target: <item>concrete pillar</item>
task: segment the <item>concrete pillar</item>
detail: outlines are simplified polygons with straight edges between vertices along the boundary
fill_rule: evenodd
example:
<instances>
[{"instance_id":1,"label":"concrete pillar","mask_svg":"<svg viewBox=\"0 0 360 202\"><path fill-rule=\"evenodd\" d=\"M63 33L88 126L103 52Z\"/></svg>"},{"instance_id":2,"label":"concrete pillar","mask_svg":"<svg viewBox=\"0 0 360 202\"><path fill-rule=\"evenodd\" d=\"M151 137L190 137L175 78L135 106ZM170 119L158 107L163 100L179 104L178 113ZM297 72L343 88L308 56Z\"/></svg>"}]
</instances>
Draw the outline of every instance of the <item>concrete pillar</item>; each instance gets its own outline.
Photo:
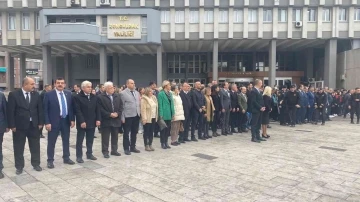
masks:
<instances>
[{"instance_id":1,"label":"concrete pillar","mask_svg":"<svg viewBox=\"0 0 360 202\"><path fill-rule=\"evenodd\" d=\"M26 76L26 54L24 53L20 53L20 59L19 57L20 63L20 72L19 70L20 76L20 87L22 84L22 78L23 80Z\"/></svg>"},{"instance_id":2,"label":"concrete pillar","mask_svg":"<svg viewBox=\"0 0 360 202\"><path fill-rule=\"evenodd\" d=\"M102 45L100 47L100 54L99 52L100 56L100 83L103 84L107 81L107 51L106 46Z\"/></svg>"},{"instance_id":3,"label":"concrete pillar","mask_svg":"<svg viewBox=\"0 0 360 202\"><path fill-rule=\"evenodd\" d=\"M43 45L45 46L42 46L43 66L43 83L45 84L49 84L53 85L52 80L53 79L52 74L52 69L51 52L51 47L47 45Z\"/></svg>"},{"instance_id":4,"label":"concrete pillar","mask_svg":"<svg viewBox=\"0 0 360 202\"><path fill-rule=\"evenodd\" d=\"M162 86L163 74L162 61L163 63L162 54L162 47L160 44L157 48L157 84L158 86Z\"/></svg>"},{"instance_id":5,"label":"concrete pillar","mask_svg":"<svg viewBox=\"0 0 360 202\"><path fill-rule=\"evenodd\" d=\"M70 83L71 62L71 54L69 53L65 53L64 56L64 78L67 83Z\"/></svg>"},{"instance_id":6,"label":"concrete pillar","mask_svg":"<svg viewBox=\"0 0 360 202\"><path fill-rule=\"evenodd\" d=\"M212 64L213 68L212 71L213 77L212 75L213 80L218 80L218 40L215 40L213 46L213 66Z\"/></svg>"},{"instance_id":7,"label":"concrete pillar","mask_svg":"<svg viewBox=\"0 0 360 202\"><path fill-rule=\"evenodd\" d=\"M269 86L272 87L276 84L276 40L271 40L269 44L269 71L268 75L269 81Z\"/></svg>"},{"instance_id":8,"label":"concrete pillar","mask_svg":"<svg viewBox=\"0 0 360 202\"><path fill-rule=\"evenodd\" d=\"M324 68L324 85L329 87L330 88L335 88L336 86L336 73L337 53L337 40L335 39L331 39L326 42L325 49Z\"/></svg>"},{"instance_id":9,"label":"concrete pillar","mask_svg":"<svg viewBox=\"0 0 360 202\"><path fill-rule=\"evenodd\" d=\"M305 76L308 78L313 78L314 76L313 72L315 71L313 71L314 65L314 49L310 48L311 49L306 50L305 55L306 53L306 60L305 58L306 64L306 72Z\"/></svg>"},{"instance_id":10,"label":"concrete pillar","mask_svg":"<svg viewBox=\"0 0 360 202\"><path fill-rule=\"evenodd\" d=\"M257 55L255 51L253 52L252 53L252 70L250 71L256 71L256 67L257 59L256 57Z\"/></svg>"},{"instance_id":11,"label":"concrete pillar","mask_svg":"<svg viewBox=\"0 0 360 202\"><path fill-rule=\"evenodd\" d=\"M119 54L117 53L113 53L113 71L112 80L115 85L119 85Z\"/></svg>"},{"instance_id":12,"label":"concrete pillar","mask_svg":"<svg viewBox=\"0 0 360 202\"><path fill-rule=\"evenodd\" d=\"M14 79L14 59L11 55L11 54L7 52L6 55L6 65L7 69L6 74L6 84L7 88L9 91L13 91L14 89L14 84L15 86Z\"/></svg>"}]
</instances>

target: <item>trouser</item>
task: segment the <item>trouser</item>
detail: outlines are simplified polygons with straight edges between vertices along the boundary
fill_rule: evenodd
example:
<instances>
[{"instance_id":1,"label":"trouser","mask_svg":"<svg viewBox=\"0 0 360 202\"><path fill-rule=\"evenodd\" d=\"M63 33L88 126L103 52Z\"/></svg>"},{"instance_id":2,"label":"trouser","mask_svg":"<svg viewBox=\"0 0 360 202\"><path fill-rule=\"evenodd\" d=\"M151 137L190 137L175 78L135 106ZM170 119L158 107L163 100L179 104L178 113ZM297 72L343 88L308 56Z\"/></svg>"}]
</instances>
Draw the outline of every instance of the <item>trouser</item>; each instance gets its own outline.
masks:
<instances>
[{"instance_id":1,"label":"trouser","mask_svg":"<svg viewBox=\"0 0 360 202\"><path fill-rule=\"evenodd\" d=\"M351 114L350 117L352 122L354 119L354 114L356 114L357 120L358 121L359 121L360 115L360 107L352 107L351 110Z\"/></svg>"},{"instance_id":2,"label":"trouser","mask_svg":"<svg viewBox=\"0 0 360 202\"><path fill-rule=\"evenodd\" d=\"M187 139L188 139L190 126L191 120L190 116L184 118L186 119L182 121L184 129L184 131L180 132L179 140L181 141Z\"/></svg>"},{"instance_id":3,"label":"trouser","mask_svg":"<svg viewBox=\"0 0 360 202\"><path fill-rule=\"evenodd\" d=\"M323 123L325 123L326 115L326 108L324 107L322 108L317 108L316 110L316 114L315 123L317 123L319 119L320 113L321 115L322 124Z\"/></svg>"},{"instance_id":4,"label":"trouser","mask_svg":"<svg viewBox=\"0 0 360 202\"><path fill-rule=\"evenodd\" d=\"M212 122L207 121L207 120L206 116L204 119L204 136L209 136L210 124Z\"/></svg>"},{"instance_id":5,"label":"trouser","mask_svg":"<svg viewBox=\"0 0 360 202\"><path fill-rule=\"evenodd\" d=\"M246 113L247 115L247 128L250 128L251 125L252 113L248 112Z\"/></svg>"},{"instance_id":6,"label":"trouser","mask_svg":"<svg viewBox=\"0 0 360 202\"><path fill-rule=\"evenodd\" d=\"M153 136L155 125L158 125L156 124L156 120L154 117L151 121L151 123L147 123L143 126L144 128L143 136L144 142L145 147L147 145L152 145L153 140Z\"/></svg>"},{"instance_id":7,"label":"trouser","mask_svg":"<svg viewBox=\"0 0 360 202\"><path fill-rule=\"evenodd\" d=\"M348 104L344 104L343 107L343 117L346 118L346 117L350 110L349 111Z\"/></svg>"},{"instance_id":8,"label":"trouser","mask_svg":"<svg viewBox=\"0 0 360 202\"><path fill-rule=\"evenodd\" d=\"M154 125L153 136L157 136L160 134L158 134L160 129L158 124L156 124Z\"/></svg>"},{"instance_id":9,"label":"trouser","mask_svg":"<svg viewBox=\"0 0 360 202\"><path fill-rule=\"evenodd\" d=\"M130 149L130 150L135 148L136 147L136 143L137 135L139 127L139 123L140 117L138 116L134 117L125 118L124 128L123 141L123 147L125 151ZM131 137L129 141L129 133Z\"/></svg>"},{"instance_id":10,"label":"trouser","mask_svg":"<svg viewBox=\"0 0 360 202\"><path fill-rule=\"evenodd\" d=\"M169 143L168 142L168 137L170 136L171 126L171 120L164 120L166 124L167 127L165 128L161 131L160 132L160 140L161 144Z\"/></svg>"},{"instance_id":11,"label":"trouser","mask_svg":"<svg viewBox=\"0 0 360 202\"><path fill-rule=\"evenodd\" d=\"M111 152L117 152L118 150L118 133L119 127L102 127L101 130L102 151L103 155L105 155L109 154L109 149L108 151L110 138L111 135Z\"/></svg>"},{"instance_id":12,"label":"trouser","mask_svg":"<svg viewBox=\"0 0 360 202\"><path fill-rule=\"evenodd\" d=\"M308 110L307 106L305 106L301 108L301 122L304 123L306 118L307 108Z\"/></svg>"},{"instance_id":13,"label":"trouser","mask_svg":"<svg viewBox=\"0 0 360 202\"><path fill-rule=\"evenodd\" d=\"M201 137L202 136L203 122L203 118L202 113L198 112L199 111L194 111L193 113L191 129L191 136L192 138L195 137L195 132L197 124L198 126L198 137Z\"/></svg>"},{"instance_id":14,"label":"trouser","mask_svg":"<svg viewBox=\"0 0 360 202\"><path fill-rule=\"evenodd\" d=\"M174 121L172 122L171 123L171 129L170 133L171 137L171 142L176 142L178 139L178 133L179 135L181 121Z\"/></svg>"},{"instance_id":15,"label":"trouser","mask_svg":"<svg viewBox=\"0 0 360 202\"><path fill-rule=\"evenodd\" d=\"M290 125L295 125L296 122L297 108L294 106L290 107L288 107L289 121L290 119L289 123L290 121Z\"/></svg>"},{"instance_id":16,"label":"trouser","mask_svg":"<svg viewBox=\"0 0 360 202\"><path fill-rule=\"evenodd\" d=\"M86 153L87 157L91 156L93 152L92 150L94 138L95 128L90 128L82 129L84 128L81 128L77 129L76 150L76 157L78 158L82 158L83 154L82 148L84 139L86 136L86 145L87 151Z\"/></svg>"},{"instance_id":17,"label":"trouser","mask_svg":"<svg viewBox=\"0 0 360 202\"><path fill-rule=\"evenodd\" d=\"M303 107L301 107L297 109L296 112L296 124L302 123L301 119L302 117L302 113Z\"/></svg>"},{"instance_id":18,"label":"trouser","mask_svg":"<svg viewBox=\"0 0 360 202\"><path fill-rule=\"evenodd\" d=\"M243 131L246 130L247 118L246 112L244 113L240 112L239 115L240 118L238 119L240 120L239 125L239 129Z\"/></svg>"},{"instance_id":19,"label":"trouser","mask_svg":"<svg viewBox=\"0 0 360 202\"><path fill-rule=\"evenodd\" d=\"M279 118L280 124L282 125L286 124L286 110L287 112L286 107L282 106L279 108L280 113Z\"/></svg>"},{"instance_id":20,"label":"trouser","mask_svg":"<svg viewBox=\"0 0 360 202\"><path fill-rule=\"evenodd\" d=\"M279 114L278 113L278 107L275 105L272 106L272 112L271 110L270 117L275 121L279 120L278 119Z\"/></svg>"},{"instance_id":21,"label":"trouser","mask_svg":"<svg viewBox=\"0 0 360 202\"><path fill-rule=\"evenodd\" d=\"M332 115L331 112L332 114L331 109L331 104L328 104L330 105L326 107L326 111L325 112L327 121L328 120L330 119L330 115Z\"/></svg>"},{"instance_id":22,"label":"trouser","mask_svg":"<svg viewBox=\"0 0 360 202\"><path fill-rule=\"evenodd\" d=\"M230 111L229 109L226 109L225 112L222 113L223 120L222 125L222 131L223 135L225 133L230 133L229 129L229 125Z\"/></svg>"},{"instance_id":23,"label":"trouser","mask_svg":"<svg viewBox=\"0 0 360 202\"><path fill-rule=\"evenodd\" d=\"M40 137L42 135L43 129L45 127L40 127L42 128L38 129Z\"/></svg>"},{"instance_id":24,"label":"trouser","mask_svg":"<svg viewBox=\"0 0 360 202\"><path fill-rule=\"evenodd\" d=\"M314 106L310 106L312 107L308 108L307 113L307 117L308 121L313 121L314 120L314 116L315 110Z\"/></svg>"},{"instance_id":25,"label":"trouser","mask_svg":"<svg viewBox=\"0 0 360 202\"><path fill-rule=\"evenodd\" d=\"M260 133L262 114L261 112L259 113L252 113L251 126L251 130L252 140L260 139Z\"/></svg>"},{"instance_id":26,"label":"trouser","mask_svg":"<svg viewBox=\"0 0 360 202\"><path fill-rule=\"evenodd\" d=\"M3 161L2 146L4 133L0 133L0 173L4 167L3 165Z\"/></svg>"},{"instance_id":27,"label":"trouser","mask_svg":"<svg viewBox=\"0 0 360 202\"><path fill-rule=\"evenodd\" d=\"M59 124L56 128L52 126L51 130L48 134L48 139L47 154L48 158L47 161L49 162L53 162L54 160L54 152L56 143L59 133L60 132L62 140L63 152L63 159L65 160L69 160L70 154L69 146L70 126L70 122L68 118L60 118Z\"/></svg>"},{"instance_id":28,"label":"trouser","mask_svg":"<svg viewBox=\"0 0 360 202\"><path fill-rule=\"evenodd\" d=\"M231 111L230 113L231 123L230 122L231 126L231 131L232 131L236 128L238 127L238 112L234 111L236 112Z\"/></svg>"}]
</instances>

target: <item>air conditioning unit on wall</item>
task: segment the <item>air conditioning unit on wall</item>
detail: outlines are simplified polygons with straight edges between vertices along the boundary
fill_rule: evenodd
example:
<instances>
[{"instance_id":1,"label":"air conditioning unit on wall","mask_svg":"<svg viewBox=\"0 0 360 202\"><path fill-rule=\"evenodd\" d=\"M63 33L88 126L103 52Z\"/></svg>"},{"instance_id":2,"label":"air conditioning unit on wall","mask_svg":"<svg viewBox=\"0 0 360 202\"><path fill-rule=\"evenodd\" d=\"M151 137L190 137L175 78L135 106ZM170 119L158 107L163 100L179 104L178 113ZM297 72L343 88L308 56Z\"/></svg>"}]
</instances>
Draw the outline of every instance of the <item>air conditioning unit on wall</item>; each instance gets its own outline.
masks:
<instances>
[{"instance_id":1,"label":"air conditioning unit on wall","mask_svg":"<svg viewBox=\"0 0 360 202\"><path fill-rule=\"evenodd\" d=\"M110 4L110 0L100 0L100 6L109 6Z\"/></svg>"},{"instance_id":2,"label":"air conditioning unit on wall","mask_svg":"<svg viewBox=\"0 0 360 202\"><path fill-rule=\"evenodd\" d=\"M71 6L79 6L80 4L80 0L71 0Z\"/></svg>"},{"instance_id":3,"label":"air conditioning unit on wall","mask_svg":"<svg viewBox=\"0 0 360 202\"><path fill-rule=\"evenodd\" d=\"M304 24L300 21L296 21L295 24L296 29L297 28L301 28L303 25Z\"/></svg>"}]
</instances>

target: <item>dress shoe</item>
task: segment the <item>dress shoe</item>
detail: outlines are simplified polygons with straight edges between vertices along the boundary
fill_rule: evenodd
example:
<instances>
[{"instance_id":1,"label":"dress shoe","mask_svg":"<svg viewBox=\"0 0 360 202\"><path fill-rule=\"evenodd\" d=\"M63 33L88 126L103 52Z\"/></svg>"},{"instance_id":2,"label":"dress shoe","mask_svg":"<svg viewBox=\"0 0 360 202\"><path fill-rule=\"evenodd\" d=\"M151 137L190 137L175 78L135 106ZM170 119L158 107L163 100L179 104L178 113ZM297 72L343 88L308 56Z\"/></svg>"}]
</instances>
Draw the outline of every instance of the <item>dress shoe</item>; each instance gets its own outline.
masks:
<instances>
[{"instance_id":1,"label":"dress shoe","mask_svg":"<svg viewBox=\"0 0 360 202\"><path fill-rule=\"evenodd\" d=\"M252 142L261 143L260 140L252 139L251 140Z\"/></svg>"},{"instance_id":2,"label":"dress shoe","mask_svg":"<svg viewBox=\"0 0 360 202\"><path fill-rule=\"evenodd\" d=\"M239 127L238 132L238 133L242 133L242 131Z\"/></svg>"},{"instance_id":3,"label":"dress shoe","mask_svg":"<svg viewBox=\"0 0 360 202\"><path fill-rule=\"evenodd\" d=\"M354 124L354 121L351 121L351 124Z\"/></svg>"},{"instance_id":4,"label":"dress shoe","mask_svg":"<svg viewBox=\"0 0 360 202\"><path fill-rule=\"evenodd\" d=\"M78 158L75 160L79 163L84 163L84 160L82 158Z\"/></svg>"},{"instance_id":5,"label":"dress shoe","mask_svg":"<svg viewBox=\"0 0 360 202\"><path fill-rule=\"evenodd\" d=\"M214 132L212 136L214 137L217 137L217 134L215 133Z\"/></svg>"},{"instance_id":6,"label":"dress shoe","mask_svg":"<svg viewBox=\"0 0 360 202\"><path fill-rule=\"evenodd\" d=\"M216 132L217 137L218 136L220 136L222 135Z\"/></svg>"},{"instance_id":7,"label":"dress shoe","mask_svg":"<svg viewBox=\"0 0 360 202\"><path fill-rule=\"evenodd\" d=\"M118 152L111 152L111 155L116 156L120 156L122 155Z\"/></svg>"},{"instance_id":8,"label":"dress shoe","mask_svg":"<svg viewBox=\"0 0 360 202\"><path fill-rule=\"evenodd\" d=\"M73 165L76 163L70 159L62 161L65 163L63 164Z\"/></svg>"},{"instance_id":9,"label":"dress shoe","mask_svg":"<svg viewBox=\"0 0 360 202\"><path fill-rule=\"evenodd\" d=\"M110 155L108 154L104 154L104 158L110 158Z\"/></svg>"},{"instance_id":10,"label":"dress shoe","mask_svg":"<svg viewBox=\"0 0 360 202\"><path fill-rule=\"evenodd\" d=\"M236 133L238 132L234 129L230 131L232 132L230 133Z\"/></svg>"},{"instance_id":11,"label":"dress shoe","mask_svg":"<svg viewBox=\"0 0 360 202\"><path fill-rule=\"evenodd\" d=\"M163 143L161 143L162 150L163 149L167 149L166 145Z\"/></svg>"},{"instance_id":12,"label":"dress shoe","mask_svg":"<svg viewBox=\"0 0 360 202\"><path fill-rule=\"evenodd\" d=\"M23 170L24 169L16 169L16 174L18 175L22 174Z\"/></svg>"},{"instance_id":13,"label":"dress shoe","mask_svg":"<svg viewBox=\"0 0 360 202\"><path fill-rule=\"evenodd\" d=\"M171 145L175 146L179 146L178 145L176 142L172 142Z\"/></svg>"},{"instance_id":14,"label":"dress shoe","mask_svg":"<svg viewBox=\"0 0 360 202\"><path fill-rule=\"evenodd\" d=\"M186 137L183 141L187 142L191 141L193 140L191 140L187 138Z\"/></svg>"},{"instance_id":15,"label":"dress shoe","mask_svg":"<svg viewBox=\"0 0 360 202\"><path fill-rule=\"evenodd\" d=\"M42 134L41 133L40 138L44 138L46 137Z\"/></svg>"},{"instance_id":16,"label":"dress shoe","mask_svg":"<svg viewBox=\"0 0 360 202\"><path fill-rule=\"evenodd\" d=\"M53 162L49 162L48 161L47 166L49 169L53 169L54 167L54 166Z\"/></svg>"},{"instance_id":17,"label":"dress shoe","mask_svg":"<svg viewBox=\"0 0 360 202\"><path fill-rule=\"evenodd\" d=\"M325 125L325 123L320 124L323 125Z\"/></svg>"},{"instance_id":18,"label":"dress shoe","mask_svg":"<svg viewBox=\"0 0 360 202\"><path fill-rule=\"evenodd\" d=\"M97 158L92 155L90 155L86 157L88 158L86 159L93 160L97 160Z\"/></svg>"},{"instance_id":19,"label":"dress shoe","mask_svg":"<svg viewBox=\"0 0 360 202\"><path fill-rule=\"evenodd\" d=\"M202 137L198 137L198 139L202 140L206 140L206 139L203 135Z\"/></svg>"},{"instance_id":20,"label":"dress shoe","mask_svg":"<svg viewBox=\"0 0 360 202\"><path fill-rule=\"evenodd\" d=\"M213 137L209 135L206 137L211 138Z\"/></svg>"},{"instance_id":21,"label":"dress shoe","mask_svg":"<svg viewBox=\"0 0 360 202\"><path fill-rule=\"evenodd\" d=\"M182 144L187 142L183 141L185 140L180 140L179 143L183 143Z\"/></svg>"},{"instance_id":22,"label":"dress shoe","mask_svg":"<svg viewBox=\"0 0 360 202\"><path fill-rule=\"evenodd\" d=\"M128 150L126 150L124 151L125 155L131 155L131 152Z\"/></svg>"},{"instance_id":23,"label":"dress shoe","mask_svg":"<svg viewBox=\"0 0 360 202\"><path fill-rule=\"evenodd\" d=\"M165 145L167 149L171 149L171 148L168 143L165 143Z\"/></svg>"},{"instance_id":24,"label":"dress shoe","mask_svg":"<svg viewBox=\"0 0 360 202\"><path fill-rule=\"evenodd\" d=\"M266 136L262 135L263 138L270 138L270 136L268 135Z\"/></svg>"},{"instance_id":25,"label":"dress shoe","mask_svg":"<svg viewBox=\"0 0 360 202\"><path fill-rule=\"evenodd\" d=\"M42 171L42 168L39 166L35 166L33 167L34 169L35 170L39 172Z\"/></svg>"},{"instance_id":26,"label":"dress shoe","mask_svg":"<svg viewBox=\"0 0 360 202\"><path fill-rule=\"evenodd\" d=\"M192 136L191 141L197 142L198 141L194 136L193 138Z\"/></svg>"},{"instance_id":27,"label":"dress shoe","mask_svg":"<svg viewBox=\"0 0 360 202\"><path fill-rule=\"evenodd\" d=\"M227 136L227 134L225 133L223 133L220 135Z\"/></svg>"},{"instance_id":28,"label":"dress shoe","mask_svg":"<svg viewBox=\"0 0 360 202\"><path fill-rule=\"evenodd\" d=\"M260 138L259 141L268 141L266 139Z\"/></svg>"},{"instance_id":29,"label":"dress shoe","mask_svg":"<svg viewBox=\"0 0 360 202\"><path fill-rule=\"evenodd\" d=\"M267 125L267 128L273 128L269 125Z\"/></svg>"},{"instance_id":30,"label":"dress shoe","mask_svg":"<svg viewBox=\"0 0 360 202\"><path fill-rule=\"evenodd\" d=\"M145 145L145 151L151 151L149 145Z\"/></svg>"},{"instance_id":31,"label":"dress shoe","mask_svg":"<svg viewBox=\"0 0 360 202\"><path fill-rule=\"evenodd\" d=\"M245 129L241 131L247 133L248 131L249 130ZM282 124L285 125L287 124Z\"/></svg>"},{"instance_id":32,"label":"dress shoe","mask_svg":"<svg viewBox=\"0 0 360 202\"><path fill-rule=\"evenodd\" d=\"M151 146L153 145L149 145L150 151L155 151L155 149Z\"/></svg>"},{"instance_id":33,"label":"dress shoe","mask_svg":"<svg viewBox=\"0 0 360 202\"><path fill-rule=\"evenodd\" d=\"M161 137L157 134L153 136L155 137L153 138L159 138Z\"/></svg>"},{"instance_id":34,"label":"dress shoe","mask_svg":"<svg viewBox=\"0 0 360 202\"><path fill-rule=\"evenodd\" d=\"M229 132L228 135L233 135L233 133L231 132Z\"/></svg>"},{"instance_id":35,"label":"dress shoe","mask_svg":"<svg viewBox=\"0 0 360 202\"><path fill-rule=\"evenodd\" d=\"M295 125L290 125L290 127L295 127Z\"/></svg>"},{"instance_id":36,"label":"dress shoe","mask_svg":"<svg viewBox=\"0 0 360 202\"><path fill-rule=\"evenodd\" d=\"M94 138L97 138L97 136L94 136Z\"/></svg>"},{"instance_id":37,"label":"dress shoe","mask_svg":"<svg viewBox=\"0 0 360 202\"><path fill-rule=\"evenodd\" d=\"M0 179L3 179L4 177L4 173L3 175L2 171L0 171Z\"/></svg>"},{"instance_id":38,"label":"dress shoe","mask_svg":"<svg viewBox=\"0 0 360 202\"><path fill-rule=\"evenodd\" d=\"M131 152L136 153L140 153L140 150L136 149L137 148L134 148L130 149Z\"/></svg>"}]
</instances>

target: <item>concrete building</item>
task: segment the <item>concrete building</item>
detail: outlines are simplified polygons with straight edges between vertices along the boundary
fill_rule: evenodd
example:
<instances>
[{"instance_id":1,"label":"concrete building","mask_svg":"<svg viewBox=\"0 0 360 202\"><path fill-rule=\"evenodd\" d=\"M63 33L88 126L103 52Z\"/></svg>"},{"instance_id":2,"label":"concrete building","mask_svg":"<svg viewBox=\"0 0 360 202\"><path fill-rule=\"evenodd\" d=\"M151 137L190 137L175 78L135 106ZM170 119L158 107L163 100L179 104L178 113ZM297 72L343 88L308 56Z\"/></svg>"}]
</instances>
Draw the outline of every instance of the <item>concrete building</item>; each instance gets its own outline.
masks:
<instances>
[{"instance_id":1,"label":"concrete building","mask_svg":"<svg viewBox=\"0 0 360 202\"><path fill-rule=\"evenodd\" d=\"M156 81L159 85L164 78L179 82L188 80L191 84L198 79L205 83L214 79L239 83L252 81L257 78L264 79L268 85L282 84L287 80L297 83L313 78L317 80L323 80L324 84L331 87L337 87L337 54L352 49L360 35L360 0L0 0L1 32L0 48L11 53L11 57L20 57L21 75L25 75L25 58L43 59L44 64L43 69L44 83L51 83L53 79L59 76L65 77L69 84L78 83L86 79L96 84L111 80L118 84L123 84L127 78L133 78L139 87L148 85L149 81ZM14 80L8 79L8 85L12 86ZM14 74L11 67L8 75Z\"/></svg>"}]
</instances>

